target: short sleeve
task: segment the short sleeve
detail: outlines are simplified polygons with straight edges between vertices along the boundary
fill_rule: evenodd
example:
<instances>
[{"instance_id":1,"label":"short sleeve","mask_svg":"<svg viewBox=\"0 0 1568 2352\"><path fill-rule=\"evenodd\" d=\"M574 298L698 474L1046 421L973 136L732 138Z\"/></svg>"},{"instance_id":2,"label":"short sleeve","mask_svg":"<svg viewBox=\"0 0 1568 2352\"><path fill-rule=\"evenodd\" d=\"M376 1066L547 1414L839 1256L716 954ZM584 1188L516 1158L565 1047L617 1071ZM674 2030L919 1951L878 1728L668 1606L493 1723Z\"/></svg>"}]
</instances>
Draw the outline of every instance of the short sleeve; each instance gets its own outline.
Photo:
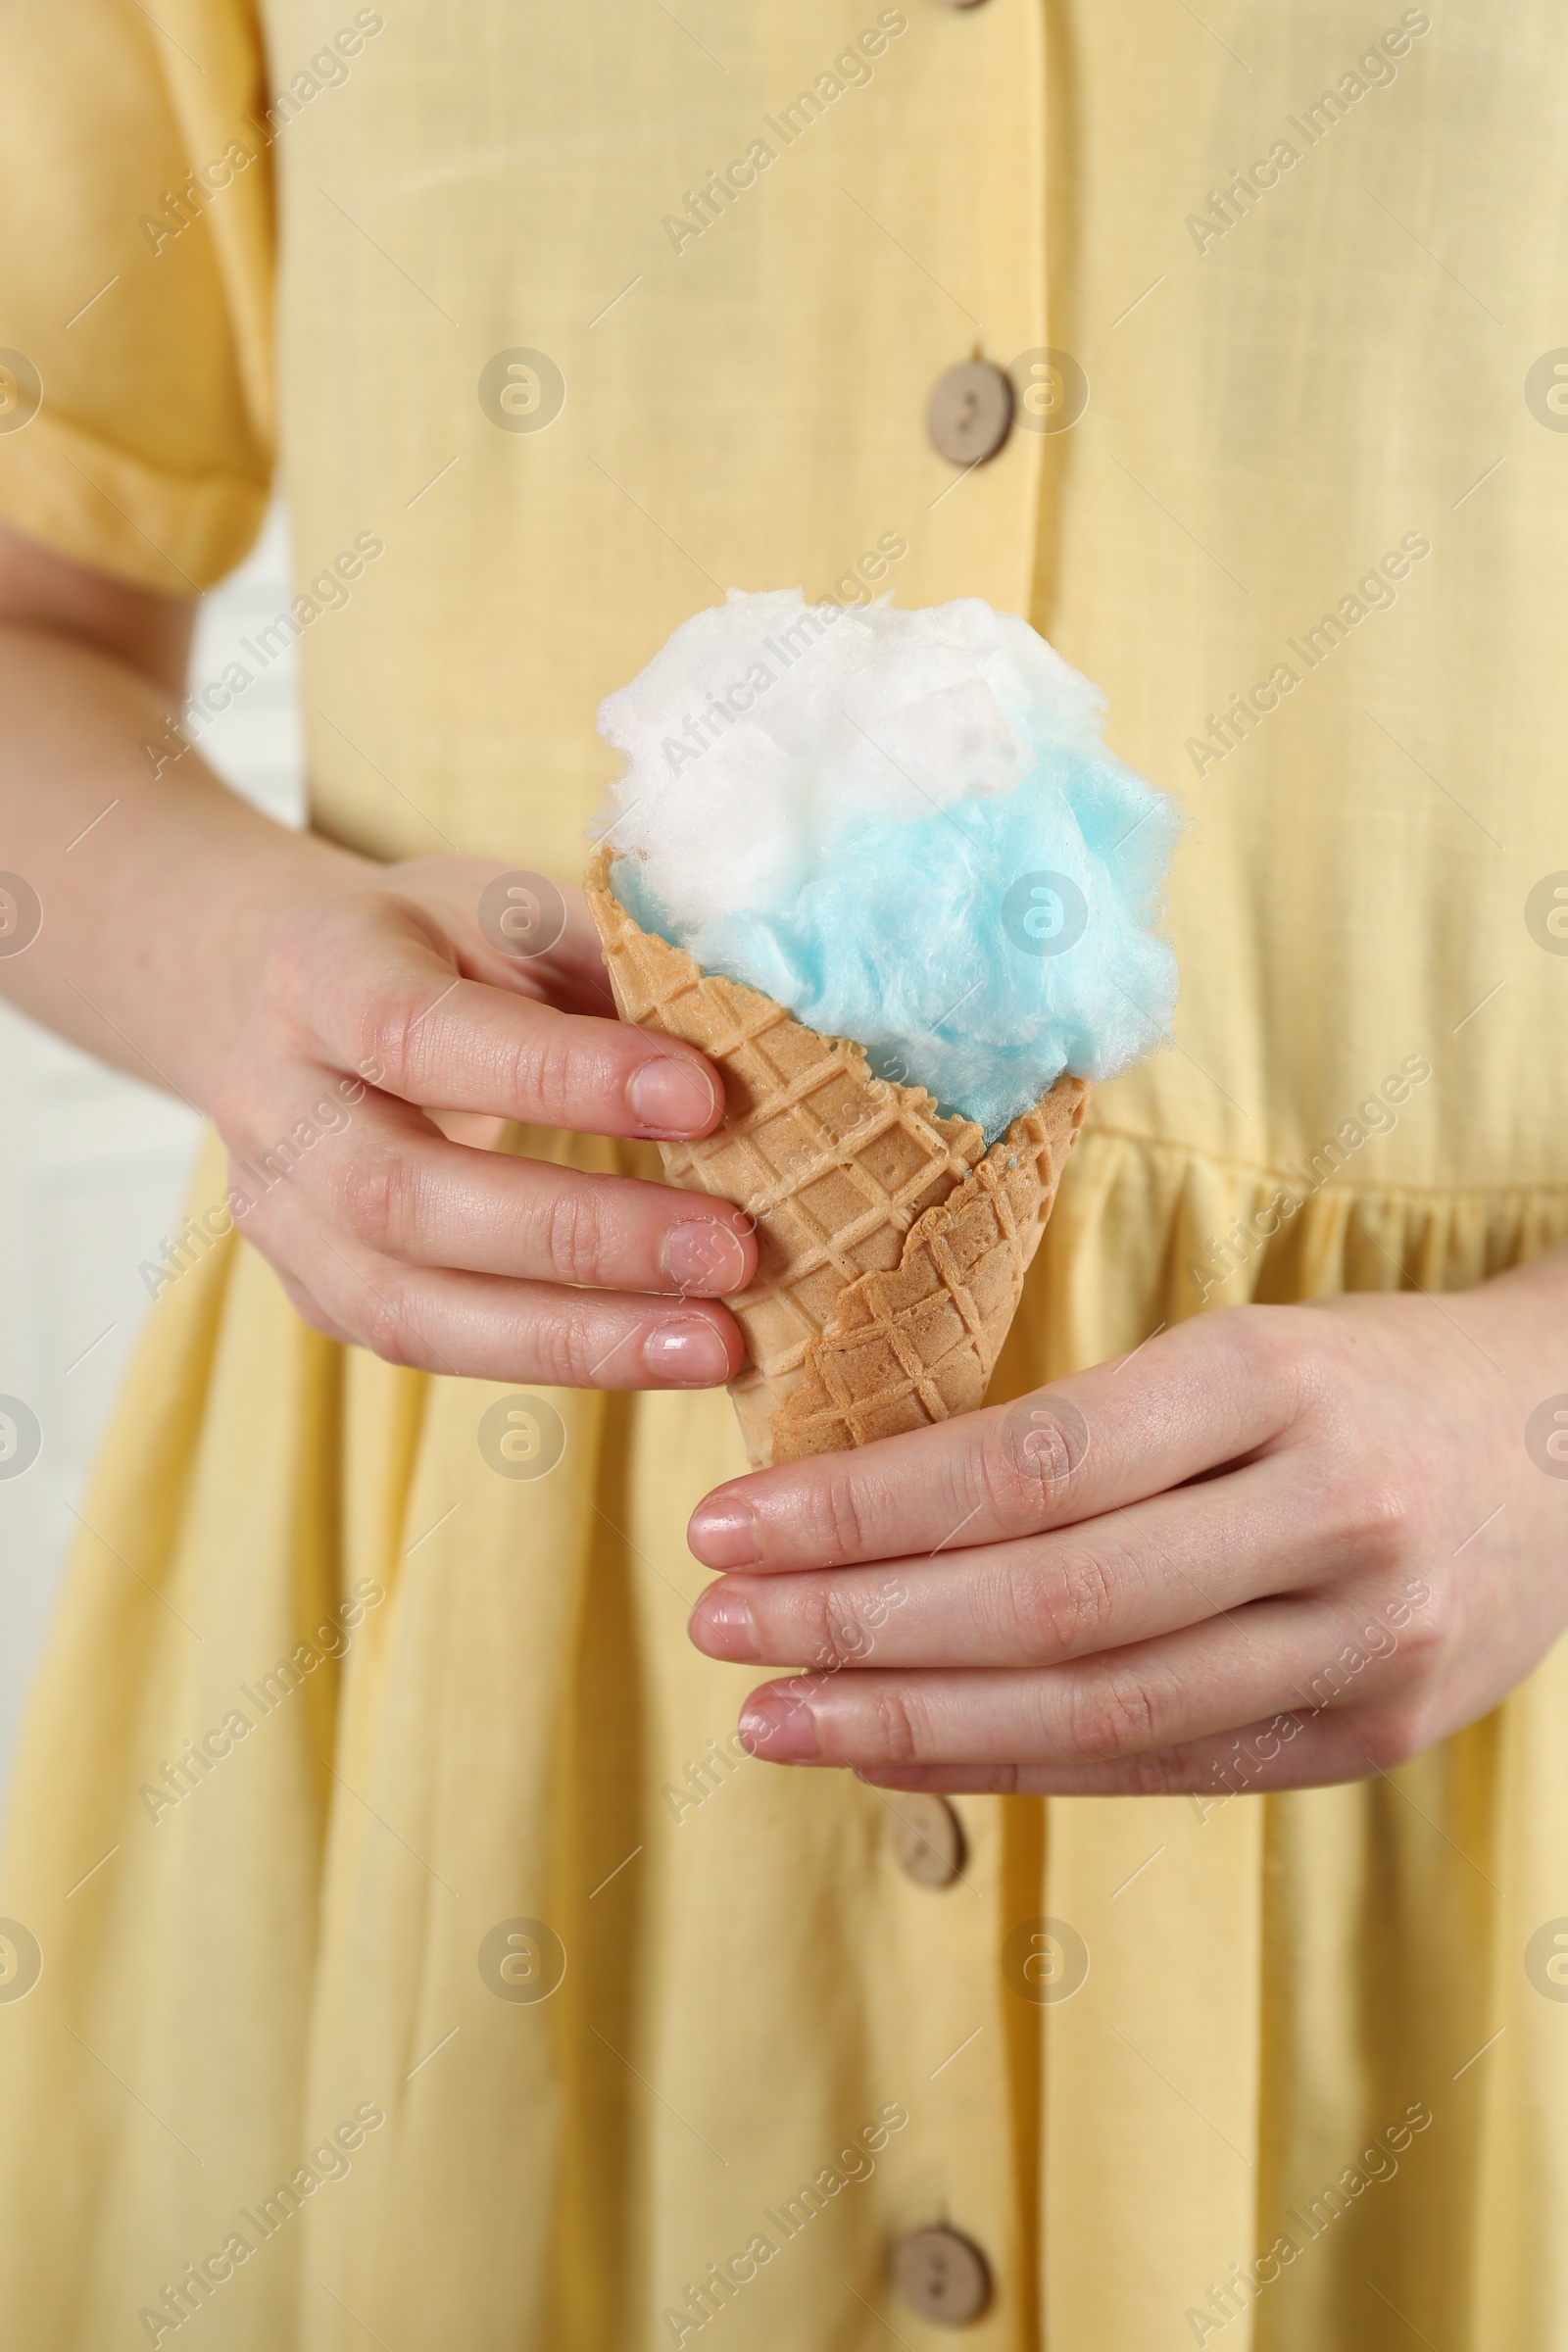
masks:
<instances>
[{"instance_id":1,"label":"short sleeve","mask_svg":"<svg viewBox=\"0 0 1568 2352\"><path fill-rule=\"evenodd\" d=\"M9 225L0 254L0 514L19 529L84 564L159 592L191 595L231 569L254 540L266 509L273 449L272 348L273 206L259 24L244 0L161 0L153 13L128 0L71 0L68 7L7 10L0 108L0 211Z\"/></svg>"}]
</instances>

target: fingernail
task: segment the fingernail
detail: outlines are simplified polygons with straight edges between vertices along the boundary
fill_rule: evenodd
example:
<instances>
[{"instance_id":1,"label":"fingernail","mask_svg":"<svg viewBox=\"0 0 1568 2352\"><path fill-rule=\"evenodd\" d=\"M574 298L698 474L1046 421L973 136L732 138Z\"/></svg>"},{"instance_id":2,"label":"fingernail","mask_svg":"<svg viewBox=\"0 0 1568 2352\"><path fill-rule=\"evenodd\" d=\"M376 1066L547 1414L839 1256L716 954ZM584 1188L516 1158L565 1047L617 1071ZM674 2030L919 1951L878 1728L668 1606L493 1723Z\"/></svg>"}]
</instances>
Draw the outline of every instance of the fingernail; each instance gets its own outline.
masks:
<instances>
[{"instance_id":1,"label":"fingernail","mask_svg":"<svg viewBox=\"0 0 1568 2352\"><path fill-rule=\"evenodd\" d=\"M700 1065L684 1058L664 1056L640 1064L627 1081L626 1096L633 1117L647 1131L665 1134L696 1134L707 1130L716 1105L713 1082Z\"/></svg>"},{"instance_id":2,"label":"fingernail","mask_svg":"<svg viewBox=\"0 0 1568 2352\"><path fill-rule=\"evenodd\" d=\"M752 1610L742 1598L713 1590L700 1597L689 1618L689 1636L705 1653L715 1658L733 1662L757 1662L760 1653Z\"/></svg>"},{"instance_id":3,"label":"fingernail","mask_svg":"<svg viewBox=\"0 0 1568 2352\"><path fill-rule=\"evenodd\" d=\"M744 1277L745 1256L740 1239L732 1230L711 1219L677 1223L666 1232L662 1253L664 1271L672 1287L722 1296L740 1290Z\"/></svg>"},{"instance_id":4,"label":"fingernail","mask_svg":"<svg viewBox=\"0 0 1568 2352\"><path fill-rule=\"evenodd\" d=\"M770 1761L807 1761L818 1755L817 1721L808 1705L781 1692L769 1691L748 1701L739 1719L738 1736L747 1752Z\"/></svg>"},{"instance_id":5,"label":"fingernail","mask_svg":"<svg viewBox=\"0 0 1568 2352\"><path fill-rule=\"evenodd\" d=\"M643 1350L646 1367L658 1382L664 1385L700 1387L711 1386L728 1379L729 1355L720 1333L704 1319L671 1320L655 1327L646 1338Z\"/></svg>"},{"instance_id":6,"label":"fingernail","mask_svg":"<svg viewBox=\"0 0 1568 2352\"><path fill-rule=\"evenodd\" d=\"M709 1566L718 1570L734 1569L759 1562L762 1555L760 1525L749 1503L733 1498L708 1500L698 1506L688 1526L688 1542L696 1556Z\"/></svg>"}]
</instances>

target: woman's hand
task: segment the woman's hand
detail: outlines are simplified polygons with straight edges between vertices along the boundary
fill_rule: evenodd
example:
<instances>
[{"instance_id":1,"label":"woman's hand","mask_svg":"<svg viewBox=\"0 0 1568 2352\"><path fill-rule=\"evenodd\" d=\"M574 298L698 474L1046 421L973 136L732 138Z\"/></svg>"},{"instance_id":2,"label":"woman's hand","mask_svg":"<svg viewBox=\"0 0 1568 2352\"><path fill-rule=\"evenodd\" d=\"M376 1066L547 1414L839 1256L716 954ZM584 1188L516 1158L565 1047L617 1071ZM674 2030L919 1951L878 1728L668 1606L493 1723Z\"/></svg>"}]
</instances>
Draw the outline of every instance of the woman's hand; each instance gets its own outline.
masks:
<instances>
[{"instance_id":1,"label":"woman's hand","mask_svg":"<svg viewBox=\"0 0 1568 2352\"><path fill-rule=\"evenodd\" d=\"M194 608L75 564L0 523L0 836L32 913L30 936L9 940L0 972L7 996L62 1035L214 1114L232 1153L232 1207L309 1321L397 1362L479 1377L615 1388L707 1386L727 1379L745 1360L741 1333L717 1298L746 1287L757 1257L748 1219L721 1201L474 1149L510 1119L615 1137L700 1137L719 1123L724 1097L715 1071L690 1048L617 1023L593 928L579 896L541 888L550 918L517 943L506 867L457 856L386 867L271 821L221 785L178 728Z\"/></svg>"},{"instance_id":2,"label":"woman's hand","mask_svg":"<svg viewBox=\"0 0 1568 2352\"><path fill-rule=\"evenodd\" d=\"M1442 1300L1405 1294L1205 1314L1046 1393L906 1437L763 1472L715 1490L693 1515L692 1549L721 1576L693 1610L692 1639L711 1656L820 1670L760 1688L746 1704L741 1736L763 1758L851 1766L880 1785L959 1791L1221 1792L1364 1778L1409 1758L1491 1708L1532 1669L1568 1622L1568 1251Z\"/></svg>"},{"instance_id":3,"label":"woman's hand","mask_svg":"<svg viewBox=\"0 0 1568 2352\"><path fill-rule=\"evenodd\" d=\"M708 1386L729 1378L745 1359L734 1318L712 1298L744 1289L757 1260L749 1219L726 1203L617 1176L587 1174L484 1149L507 1119L621 1138L700 1138L720 1121L724 1091L710 1062L688 1046L616 1021L593 925L579 896L543 889L542 954L513 954L483 895L507 870L484 859L447 858L365 871L365 880L313 904L280 929L263 963L258 1003L218 1075L213 1110L229 1151L243 1232L271 1260L299 1313L330 1337L360 1342L393 1362L483 1378L614 1389Z\"/></svg>"}]
</instances>

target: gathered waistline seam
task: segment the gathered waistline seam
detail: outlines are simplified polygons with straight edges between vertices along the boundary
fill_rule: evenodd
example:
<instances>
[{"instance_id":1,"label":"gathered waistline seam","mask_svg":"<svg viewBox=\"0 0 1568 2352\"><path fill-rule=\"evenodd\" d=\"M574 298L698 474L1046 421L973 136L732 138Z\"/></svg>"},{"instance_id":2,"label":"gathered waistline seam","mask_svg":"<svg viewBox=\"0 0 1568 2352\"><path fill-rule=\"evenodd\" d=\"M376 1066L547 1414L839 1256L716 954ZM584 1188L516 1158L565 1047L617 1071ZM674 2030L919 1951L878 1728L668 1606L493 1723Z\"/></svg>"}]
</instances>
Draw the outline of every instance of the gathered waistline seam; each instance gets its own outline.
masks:
<instances>
[{"instance_id":1,"label":"gathered waistline seam","mask_svg":"<svg viewBox=\"0 0 1568 2352\"><path fill-rule=\"evenodd\" d=\"M1568 1179L1444 1185L1348 1179L1336 1173L1321 1181L1315 1191L1389 1197L1427 1198L1444 1200L1568 1194ZM1155 1155L1200 1162L1241 1172L1261 1182L1286 1183L1290 1175L1285 1165L1258 1162L1172 1138L1152 1137L1096 1120L1092 1110L1079 1139L1079 1153L1091 1140L1111 1139ZM1299 1148L1297 1156L1301 1158L1309 1149L1321 1149L1321 1143Z\"/></svg>"}]
</instances>

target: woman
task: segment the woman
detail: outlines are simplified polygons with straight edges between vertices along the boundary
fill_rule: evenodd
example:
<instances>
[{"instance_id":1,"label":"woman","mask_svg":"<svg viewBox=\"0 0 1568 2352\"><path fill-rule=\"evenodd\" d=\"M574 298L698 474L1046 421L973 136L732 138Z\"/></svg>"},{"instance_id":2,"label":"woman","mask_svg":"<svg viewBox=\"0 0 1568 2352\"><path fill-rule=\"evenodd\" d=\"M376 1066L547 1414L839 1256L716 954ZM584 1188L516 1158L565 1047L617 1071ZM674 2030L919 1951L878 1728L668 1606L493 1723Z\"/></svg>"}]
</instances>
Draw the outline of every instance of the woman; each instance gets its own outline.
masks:
<instances>
[{"instance_id":1,"label":"woman","mask_svg":"<svg viewBox=\"0 0 1568 2352\"><path fill-rule=\"evenodd\" d=\"M1555 12L1346 8L1206 13L1057 5L403 11L82 0L68 24L10 26L5 866L24 880L15 999L85 1045L210 1108L217 1129L102 1462L27 1733L9 1837L3 2057L7 2307L29 2345L203 2338L238 2347L860 2346L962 2325L977 2345L1500 2346L1567 2342L1563 1825L1568 1115L1549 1054L1562 1018L1561 405L1552 234L1565 168L1565 31ZM701 1057L614 1027L579 907L552 938L607 771L593 713L687 613L733 583L916 606L973 593L1025 613L1107 692L1115 747L1190 806L1169 912L1184 987L1172 1050L1098 1097L985 1413L857 1457L746 1479L726 1396L751 1237L661 1186L649 1139L707 1131L719 1100ZM293 630L303 654L313 830L285 835L222 795L201 763L201 723ZM293 519L301 601L176 722L192 597L243 554L277 452ZM807 1664L793 1696L746 1701L761 1674Z\"/></svg>"}]
</instances>

